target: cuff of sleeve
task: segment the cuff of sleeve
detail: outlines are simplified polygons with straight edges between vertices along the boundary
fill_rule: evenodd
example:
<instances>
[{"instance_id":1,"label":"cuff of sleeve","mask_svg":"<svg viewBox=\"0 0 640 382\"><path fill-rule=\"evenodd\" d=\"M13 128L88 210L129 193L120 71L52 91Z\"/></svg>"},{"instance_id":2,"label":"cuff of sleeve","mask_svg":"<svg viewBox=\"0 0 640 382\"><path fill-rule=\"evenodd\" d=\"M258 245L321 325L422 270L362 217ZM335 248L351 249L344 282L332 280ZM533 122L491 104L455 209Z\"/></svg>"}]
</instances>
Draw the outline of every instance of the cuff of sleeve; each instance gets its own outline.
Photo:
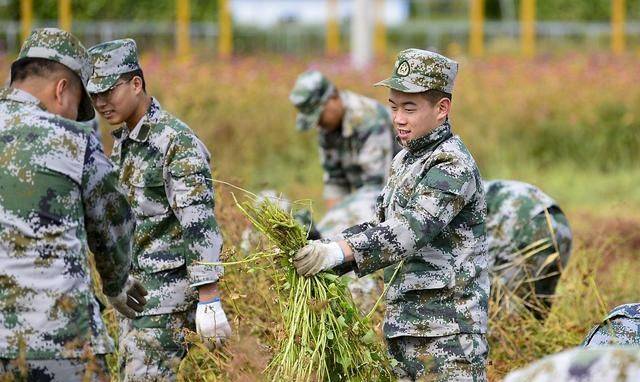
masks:
<instances>
[{"instance_id":1,"label":"cuff of sleeve","mask_svg":"<svg viewBox=\"0 0 640 382\"><path fill-rule=\"evenodd\" d=\"M367 240L368 238L362 234L358 234L344 239L344 240L351 249L354 259L355 260L349 264L352 264L351 270L352 270L360 277L364 276L375 271L375 269L368 270L367 265L365 252L357 248L356 244L360 240Z\"/></svg>"},{"instance_id":2,"label":"cuff of sleeve","mask_svg":"<svg viewBox=\"0 0 640 382\"><path fill-rule=\"evenodd\" d=\"M219 266L206 265L200 264L196 264L198 265L193 265L188 268L190 287L195 287L206 284L213 283L217 282L224 272L223 267Z\"/></svg>"},{"instance_id":3,"label":"cuff of sleeve","mask_svg":"<svg viewBox=\"0 0 640 382\"><path fill-rule=\"evenodd\" d=\"M103 284L103 292L106 296L110 297L114 297L119 295L123 290L129 275L127 271L125 274L118 279L112 281L107 283L105 281Z\"/></svg>"},{"instance_id":4,"label":"cuff of sleeve","mask_svg":"<svg viewBox=\"0 0 640 382\"><path fill-rule=\"evenodd\" d=\"M331 199L342 198L348 195L349 193L347 189L345 187L333 184L325 184L324 186L323 197L326 201L326 199Z\"/></svg>"}]
</instances>

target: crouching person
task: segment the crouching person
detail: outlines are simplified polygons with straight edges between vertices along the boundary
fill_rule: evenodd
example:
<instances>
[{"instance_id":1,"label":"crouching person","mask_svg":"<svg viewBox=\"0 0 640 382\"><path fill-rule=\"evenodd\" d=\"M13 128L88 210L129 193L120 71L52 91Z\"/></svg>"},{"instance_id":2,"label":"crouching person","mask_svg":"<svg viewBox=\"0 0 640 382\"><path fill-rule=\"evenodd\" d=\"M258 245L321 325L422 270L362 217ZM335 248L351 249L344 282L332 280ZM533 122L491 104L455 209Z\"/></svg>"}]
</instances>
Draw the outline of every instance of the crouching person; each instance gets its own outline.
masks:
<instances>
[{"instance_id":1,"label":"crouching person","mask_svg":"<svg viewBox=\"0 0 640 382\"><path fill-rule=\"evenodd\" d=\"M488 350L486 338L489 285L487 252L485 232L485 201L481 178L475 161L459 137L452 134L448 117L451 105L451 94L458 66L456 62L432 52L409 48L399 54L391 77L377 84L390 88L389 97L395 130L403 149L393 160L390 176L378 200L376 221L354 226L344 231L342 240L330 242L312 241L295 255L294 264L300 274L308 276L333 268L339 271L354 270L359 277L389 266L385 279L389 283L384 328L390 354L398 361L397 374L402 380L486 381L486 361ZM391 275L399 267L395 277Z\"/></svg>"},{"instance_id":2,"label":"crouching person","mask_svg":"<svg viewBox=\"0 0 640 382\"><path fill-rule=\"evenodd\" d=\"M138 62L136 43L129 38L100 44L89 49L95 67L88 88L97 111L112 125L123 124L113 132L114 144L111 156L118 170L120 183L135 215L137 225L134 234L133 272L149 292L147 308L131 322L123 322L120 342L122 378L126 381L176 380L177 369L186 352L180 332L183 327L195 330L211 344L218 344L231 335L231 329L221 305L217 284L223 268L198 263L218 261L223 241L214 215L214 200L209 151L188 126L164 110L157 100L147 95L143 73Z\"/></svg>"}]
</instances>

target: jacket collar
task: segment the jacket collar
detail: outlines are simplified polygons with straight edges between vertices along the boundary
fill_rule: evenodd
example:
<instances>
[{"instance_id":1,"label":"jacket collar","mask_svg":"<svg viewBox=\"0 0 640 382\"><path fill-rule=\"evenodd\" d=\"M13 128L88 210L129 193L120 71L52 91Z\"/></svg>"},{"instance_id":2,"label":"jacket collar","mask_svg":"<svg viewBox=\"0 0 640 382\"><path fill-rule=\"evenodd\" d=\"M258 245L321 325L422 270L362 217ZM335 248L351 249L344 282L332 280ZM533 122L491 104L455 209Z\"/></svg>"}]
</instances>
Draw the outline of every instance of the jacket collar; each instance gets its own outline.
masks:
<instances>
[{"instance_id":1,"label":"jacket collar","mask_svg":"<svg viewBox=\"0 0 640 382\"><path fill-rule=\"evenodd\" d=\"M408 152L414 156L420 156L436 147L445 140L452 136L451 128L448 120L447 120L428 134L419 138L409 141L406 145L402 145Z\"/></svg>"},{"instance_id":2,"label":"jacket collar","mask_svg":"<svg viewBox=\"0 0 640 382\"><path fill-rule=\"evenodd\" d=\"M130 131L125 123L111 134L118 140L130 139L141 143L146 141L153 126L159 122L162 109L160 103L156 99L152 97L148 110L135 127Z\"/></svg>"},{"instance_id":3,"label":"jacket collar","mask_svg":"<svg viewBox=\"0 0 640 382\"><path fill-rule=\"evenodd\" d=\"M46 111L45 105L37 98L31 94L23 90L15 88L8 87L0 89L0 100L8 100L21 103L32 105Z\"/></svg>"}]
</instances>

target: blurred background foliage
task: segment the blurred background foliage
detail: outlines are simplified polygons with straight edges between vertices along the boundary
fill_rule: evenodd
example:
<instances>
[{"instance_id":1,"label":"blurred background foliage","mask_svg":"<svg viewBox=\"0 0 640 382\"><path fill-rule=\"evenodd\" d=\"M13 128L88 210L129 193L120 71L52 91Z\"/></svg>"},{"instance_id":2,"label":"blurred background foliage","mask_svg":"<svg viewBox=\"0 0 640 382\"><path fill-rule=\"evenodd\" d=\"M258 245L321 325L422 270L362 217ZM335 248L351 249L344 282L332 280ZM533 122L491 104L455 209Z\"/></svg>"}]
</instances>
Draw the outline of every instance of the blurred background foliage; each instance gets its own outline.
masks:
<instances>
[{"instance_id":1,"label":"blurred background foliage","mask_svg":"<svg viewBox=\"0 0 640 382\"><path fill-rule=\"evenodd\" d=\"M175 16L175 0L100 0L82 1L74 0L73 5L74 18L81 20L172 20ZM610 0L537 0L537 15L540 20L560 20L605 21L610 17ZM410 0L410 11L412 19L437 18L454 18L465 19L468 8L468 0ZM485 0L485 10L487 19L503 19L510 16L504 9L513 9L517 17L520 0ZM192 21L215 21L217 17L217 0L191 0ZM33 0L35 19L55 19L57 15L57 0ZM11 20L19 20L20 0L0 0L0 19ZM640 16L640 0L627 0L627 11L630 16Z\"/></svg>"}]
</instances>

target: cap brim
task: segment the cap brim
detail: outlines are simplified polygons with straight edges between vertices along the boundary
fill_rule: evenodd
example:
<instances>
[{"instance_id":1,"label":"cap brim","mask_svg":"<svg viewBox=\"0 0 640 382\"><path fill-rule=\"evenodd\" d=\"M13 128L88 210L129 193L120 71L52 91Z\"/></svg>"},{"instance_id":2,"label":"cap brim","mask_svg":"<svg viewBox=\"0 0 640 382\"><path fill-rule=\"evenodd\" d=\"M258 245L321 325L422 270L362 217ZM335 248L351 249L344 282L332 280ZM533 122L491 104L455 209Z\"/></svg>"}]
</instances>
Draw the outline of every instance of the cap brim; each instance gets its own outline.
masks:
<instances>
[{"instance_id":1,"label":"cap brim","mask_svg":"<svg viewBox=\"0 0 640 382\"><path fill-rule=\"evenodd\" d=\"M427 91L428 89L411 83L407 81L405 81L400 78L395 77L391 77L374 84L374 86L382 86L402 92L407 93L419 93Z\"/></svg>"},{"instance_id":2,"label":"cap brim","mask_svg":"<svg viewBox=\"0 0 640 382\"><path fill-rule=\"evenodd\" d=\"M298 113L296 117L296 126L297 130L301 131L305 131L317 127L323 108L319 106L313 113L307 114L302 113Z\"/></svg>"},{"instance_id":3,"label":"cap brim","mask_svg":"<svg viewBox=\"0 0 640 382\"><path fill-rule=\"evenodd\" d=\"M95 111L89 95L86 89L83 93L81 101L79 107L78 112L77 121L81 121L83 122L92 120L95 116Z\"/></svg>"},{"instance_id":4,"label":"cap brim","mask_svg":"<svg viewBox=\"0 0 640 382\"><path fill-rule=\"evenodd\" d=\"M120 77L120 74L114 74L116 75L111 75L99 77L91 77L87 84L87 91L90 93L101 93L106 91L112 88Z\"/></svg>"}]
</instances>

